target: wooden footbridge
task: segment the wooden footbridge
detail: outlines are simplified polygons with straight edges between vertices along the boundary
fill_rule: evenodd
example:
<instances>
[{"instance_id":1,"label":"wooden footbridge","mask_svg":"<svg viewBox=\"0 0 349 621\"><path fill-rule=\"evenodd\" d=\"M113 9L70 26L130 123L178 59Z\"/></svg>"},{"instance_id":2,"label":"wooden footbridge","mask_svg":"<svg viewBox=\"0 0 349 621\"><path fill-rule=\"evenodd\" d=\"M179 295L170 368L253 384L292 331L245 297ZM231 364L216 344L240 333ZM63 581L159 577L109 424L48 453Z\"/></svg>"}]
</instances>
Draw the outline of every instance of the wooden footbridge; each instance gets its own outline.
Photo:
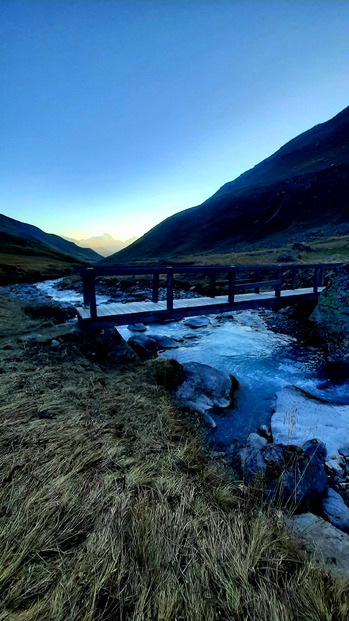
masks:
<instances>
[{"instance_id":1,"label":"wooden footbridge","mask_svg":"<svg viewBox=\"0 0 349 621\"><path fill-rule=\"evenodd\" d=\"M117 326L137 322L147 323L222 312L238 309L266 308L288 306L301 301L316 300L324 286L328 272L341 264L304 264L241 266L213 266L121 267L104 267L86 268L82 271L84 304L83 308L76 308L82 329L87 329ZM146 301L109 303L96 305L96 278L109 276L134 277L150 277L151 293L151 300ZM183 299L175 295L174 276L180 274L185 276L192 274L208 278L208 295ZM159 301L159 291L161 278L166 288L166 299ZM216 295L219 277L220 290L225 281L226 295Z\"/></svg>"}]
</instances>

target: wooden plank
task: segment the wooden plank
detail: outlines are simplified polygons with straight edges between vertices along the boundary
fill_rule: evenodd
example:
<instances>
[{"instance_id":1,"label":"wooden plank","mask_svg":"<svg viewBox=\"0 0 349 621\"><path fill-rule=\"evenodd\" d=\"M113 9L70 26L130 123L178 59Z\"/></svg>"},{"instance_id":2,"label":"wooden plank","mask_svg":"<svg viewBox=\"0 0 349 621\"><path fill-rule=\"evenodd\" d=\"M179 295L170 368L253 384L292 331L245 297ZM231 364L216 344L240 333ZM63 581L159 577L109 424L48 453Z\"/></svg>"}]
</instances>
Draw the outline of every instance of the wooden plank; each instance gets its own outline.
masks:
<instances>
[{"instance_id":1,"label":"wooden plank","mask_svg":"<svg viewBox=\"0 0 349 621\"><path fill-rule=\"evenodd\" d=\"M107 308L106 310L103 305L99 305L97 309L97 317L110 315L110 313Z\"/></svg>"},{"instance_id":2,"label":"wooden plank","mask_svg":"<svg viewBox=\"0 0 349 621\"><path fill-rule=\"evenodd\" d=\"M89 309L81 308L80 307L76 309L79 315L82 319L90 318L90 313Z\"/></svg>"}]
</instances>

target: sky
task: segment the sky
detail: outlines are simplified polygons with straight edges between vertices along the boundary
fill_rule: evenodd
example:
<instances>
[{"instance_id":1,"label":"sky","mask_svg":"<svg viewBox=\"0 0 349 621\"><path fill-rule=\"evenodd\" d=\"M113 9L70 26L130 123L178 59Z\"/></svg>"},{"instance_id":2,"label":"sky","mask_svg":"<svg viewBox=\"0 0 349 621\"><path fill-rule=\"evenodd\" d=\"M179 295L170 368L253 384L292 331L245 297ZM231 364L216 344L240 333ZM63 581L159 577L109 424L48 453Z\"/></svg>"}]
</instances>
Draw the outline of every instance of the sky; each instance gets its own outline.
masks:
<instances>
[{"instance_id":1,"label":"sky","mask_svg":"<svg viewBox=\"0 0 349 621\"><path fill-rule=\"evenodd\" d=\"M141 235L171 214L201 203L222 186L265 158L301 132L334 116L349 104L349 0L0 0L0 212L49 232L79 239L108 233L122 240Z\"/></svg>"}]
</instances>

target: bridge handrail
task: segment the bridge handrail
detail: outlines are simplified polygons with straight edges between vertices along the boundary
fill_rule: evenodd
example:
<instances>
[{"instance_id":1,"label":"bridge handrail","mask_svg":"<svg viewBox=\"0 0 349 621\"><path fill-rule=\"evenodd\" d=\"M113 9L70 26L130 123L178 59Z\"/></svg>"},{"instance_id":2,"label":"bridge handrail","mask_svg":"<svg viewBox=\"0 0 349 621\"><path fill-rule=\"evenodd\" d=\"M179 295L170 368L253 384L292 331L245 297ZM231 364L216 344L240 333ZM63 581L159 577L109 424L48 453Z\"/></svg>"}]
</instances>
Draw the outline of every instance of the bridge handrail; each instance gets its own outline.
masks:
<instances>
[{"instance_id":1,"label":"bridge handrail","mask_svg":"<svg viewBox=\"0 0 349 621\"><path fill-rule=\"evenodd\" d=\"M219 273L231 271L241 272L246 271L256 271L281 270L283 271L291 269L313 269L317 267L323 267L328 268L339 267L343 263L308 263L306 264L283 264L247 265L242 266L238 265L224 265L206 266L166 265L157 267L151 266L132 266L90 267L80 270L81 276L89 274L93 271L95 277L99 276L116 275L138 275L159 273L160 274L166 274L167 272L178 273L202 273L215 272Z\"/></svg>"},{"instance_id":2,"label":"bridge handrail","mask_svg":"<svg viewBox=\"0 0 349 621\"><path fill-rule=\"evenodd\" d=\"M314 270L313 290L317 293L319 287L323 286L325 270L339 267L343 263L309 263L307 264L299 264L239 265L191 266L185 265L149 266L132 266L92 267L84 268L80 273L83 279L83 286L84 306L90 306L90 318L96 318L97 314L95 286L95 278L99 276L113 276L132 275L136 276L147 275L153 275L152 302L158 302L159 283L161 274L166 275L167 281L167 310L173 310L173 280L174 274L201 274L210 276L210 297L215 298L216 282L217 274L222 273L228 274L228 299L230 304L234 304L234 297L239 289L254 289L255 293L259 293L261 287L268 285L275 287L275 297L281 297L283 271L292 271L292 282L291 289L296 289L296 273L300 270ZM236 281L236 275L242 272L255 272L256 280L248 282ZM265 281L261 280L262 272L277 271L276 279Z\"/></svg>"}]
</instances>

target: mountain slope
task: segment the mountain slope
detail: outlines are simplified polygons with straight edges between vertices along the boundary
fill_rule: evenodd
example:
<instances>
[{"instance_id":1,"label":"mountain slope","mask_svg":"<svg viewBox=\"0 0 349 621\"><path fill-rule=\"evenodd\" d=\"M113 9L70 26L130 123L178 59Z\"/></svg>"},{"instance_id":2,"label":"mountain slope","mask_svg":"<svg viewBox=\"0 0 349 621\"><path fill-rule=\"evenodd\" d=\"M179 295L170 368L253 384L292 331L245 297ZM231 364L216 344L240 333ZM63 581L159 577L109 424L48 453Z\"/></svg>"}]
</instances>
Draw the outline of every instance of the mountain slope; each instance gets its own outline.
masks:
<instances>
[{"instance_id":1,"label":"mountain slope","mask_svg":"<svg viewBox=\"0 0 349 621\"><path fill-rule=\"evenodd\" d=\"M103 261L107 265L147 259L158 260L174 259L201 253L227 253L247 246L255 248L265 245L282 245L287 240L297 241L317 237L321 238L349 233L349 106L332 119L316 126L290 141L271 156L233 181L226 184L201 205L178 213L163 221L129 247Z\"/></svg>"},{"instance_id":2,"label":"mountain slope","mask_svg":"<svg viewBox=\"0 0 349 621\"><path fill-rule=\"evenodd\" d=\"M138 238L134 237L124 242L123 241L114 239L111 235L106 233L101 236L96 236L86 239L77 240L72 238L65 237L66 240L73 242L80 247L86 248L90 248L94 250L101 256L106 257L119 251L134 242Z\"/></svg>"},{"instance_id":3,"label":"mountain slope","mask_svg":"<svg viewBox=\"0 0 349 621\"><path fill-rule=\"evenodd\" d=\"M54 278L57 278L70 273L74 269L85 266L85 263L72 258L47 247L33 239L15 236L0 231L0 286L11 283L32 282Z\"/></svg>"},{"instance_id":4,"label":"mountain slope","mask_svg":"<svg viewBox=\"0 0 349 621\"><path fill-rule=\"evenodd\" d=\"M4 215L0 214L0 232L20 238L28 240L35 240L49 249L67 255L69 257L82 262L95 262L101 259L101 256L94 251L90 249L81 248L75 244L62 238L57 235L46 233L39 228L35 226L18 221Z\"/></svg>"}]
</instances>

